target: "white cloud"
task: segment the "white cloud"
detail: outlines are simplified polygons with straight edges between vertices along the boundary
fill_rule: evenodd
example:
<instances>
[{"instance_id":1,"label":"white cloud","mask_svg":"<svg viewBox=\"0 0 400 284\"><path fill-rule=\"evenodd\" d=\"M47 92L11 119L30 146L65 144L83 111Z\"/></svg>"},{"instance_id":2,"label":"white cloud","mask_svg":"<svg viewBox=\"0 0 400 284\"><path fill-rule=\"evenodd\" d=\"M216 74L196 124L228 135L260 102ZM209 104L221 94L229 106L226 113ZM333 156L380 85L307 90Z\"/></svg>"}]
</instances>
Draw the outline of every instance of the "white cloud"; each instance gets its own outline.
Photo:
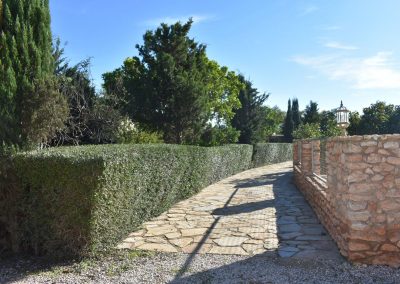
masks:
<instances>
[{"instance_id":1,"label":"white cloud","mask_svg":"<svg viewBox=\"0 0 400 284\"><path fill-rule=\"evenodd\" d=\"M177 23L175 22L179 22L183 23L187 22L189 18L192 18L193 22L193 24L197 24L211 20L215 18L214 16L206 15L188 15L186 16L172 17L168 17L152 19L146 21L143 23L147 26L158 26L162 23L164 23L170 25Z\"/></svg>"},{"instance_id":2,"label":"white cloud","mask_svg":"<svg viewBox=\"0 0 400 284\"><path fill-rule=\"evenodd\" d=\"M305 16L309 14L313 13L318 10L320 9L317 6L313 5L308 5L308 6L303 9L303 11L298 15L301 16Z\"/></svg>"},{"instance_id":3,"label":"white cloud","mask_svg":"<svg viewBox=\"0 0 400 284\"><path fill-rule=\"evenodd\" d=\"M336 49L349 50L355 50L359 49L358 47L350 45L347 45L339 42L333 41L332 41L324 44L325 47Z\"/></svg>"},{"instance_id":4,"label":"white cloud","mask_svg":"<svg viewBox=\"0 0 400 284\"><path fill-rule=\"evenodd\" d=\"M298 64L306 66L316 70L325 75L332 80L340 80L348 82L356 89L400 89L400 68L393 64L393 57L391 52L378 52L376 55L364 58L356 58L333 55L311 56L296 56L291 59Z\"/></svg>"}]
</instances>

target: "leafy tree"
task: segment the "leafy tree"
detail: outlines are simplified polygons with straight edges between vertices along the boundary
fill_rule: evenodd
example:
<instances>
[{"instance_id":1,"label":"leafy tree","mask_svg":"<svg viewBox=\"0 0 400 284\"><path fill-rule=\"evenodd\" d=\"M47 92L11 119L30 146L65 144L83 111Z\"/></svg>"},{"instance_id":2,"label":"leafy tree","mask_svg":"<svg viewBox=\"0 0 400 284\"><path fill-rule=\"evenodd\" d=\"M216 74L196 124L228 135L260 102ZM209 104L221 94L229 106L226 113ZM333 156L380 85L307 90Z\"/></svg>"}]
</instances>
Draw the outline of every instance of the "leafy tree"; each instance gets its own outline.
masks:
<instances>
[{"instance_id":1,"label":"leafy tree","mask_svg":"<svg viewBox=\"0 0 400 284\"><path fill-rule=\"evenodd\" d=\"M307 105L304 114L303 123L305 124L320 123L320 118L318 110L318 106L317 102L310 101L309 105Z\"/></svg>"},{"instance_id":2,"label":"leafy tree","mask_svg":"<svg viewBox=\"0 0 400 284\"><path fill-rule=\"evenodd\" d=\"M220 124L226 124L232 119L235 114L235 111L241 107L241 102L239 98L239 91L244 88L244 83L236 73L232 71L229 71L227 67L223 66L222 67L215 61L207 59L208 66L207 69L207 80L208 86L207 86L209 97L209 105L208 107L211 113L209 119L216 120Z\"/></svg>"},{"instance_id":3,"label":"leafy tree","mask_svg":"<svg viewBox=\"0 0 400 284\"><path fill-rule=\"evenodd\" d=\"M188 37L192 21L182 25L178 23L171 26L163 25L154 32L147 32L144 37L144 46L137 46L140 57L133 57L125 60L123 66L111 72L103 74L106 98L115 97L115 107L121 109L122 113L128 115L134 120L154 130L162 131L168 143L196 143L207 122L213 120L222 125L228 124L234 114L234 110L240 107L238 96L242 85L237 74L231 71L206 57L205 46L197 43Z\"/></svg>"},{"instance_id":4,"label":"leafy tree","mask_svg":"<svg viewBox=\"0 0 400 284\"><path fill-rule=\"evenodd\" d=\"M297 129L301 123L301 112L300 114L298 99L296 98L294 98L292 104L292 111L293 115L294 129Z\"/></svg>"},{"instance_id":5,"label":"leafy tree","mask_svg":"<svg viewBox=\"0 0 400 284\"><path fill-rule=\"evenodd\" d=\"M394 133L399 134L400 132L400 106L396 106L389 120L389 132L393 134Z\"/></svg>"},{"instance_id":6,"label":"leafy tree","mask_svg":"<svg viewBox=\"0 0 400 284\"><path fill-rule=\"evenodd\" d=\"M240 135L240 131L239 131L234 128L230 126L222 125L218 125L214 126L208 126L202 135L201 144L203 146L218 146L226 144L232 144L238 142L239 137Z\"/></svg>"},{"instance_id":7,"label":"leafy tree","mask_svg":"<svg viewBox=\"0 0 400 284\"><path fill-rule=\"evenodd\" d=\"M329 137L340 136L341 134L341 130L337 125L336 116L335 111L331 110L332 111L324 111L320 113L320 130L323 137Z\"/></svg>"},{"instance_id":8,"label":"leafy tree","mask_svg":"<svg viewBox=\"0 0 400 284\"><path fill-rule=\"evenodd\" d=\"M240 90L239 97L241 108L235 110L235 114L231 122L233 127L240 131L239 143L248 144L252 144L263 141L265 140L264 132L264 128L266 116L265 110L263 107L263 103L269 98L269 94L264 93L260 95L257 89L253 87L252 81L247 80L240 74L239 79L244 87Z\"/></svg>"},{"instance_id":9,"label":"leafy tree","mask_svg":"<svg viewBox=\"0 0 400 284\"><path fill-rule=\"evenodd\" d=\"M363 115L362 115L359 127L359 133L363 135L368 134L385 134L390 133L390 128L389 123L390 119L394 112L394 105L389 104L389 105L384 102L379 101L369 107L363 109Z\"/></svg>"},{"instance_id":10,"label":"leafy tree","mask_svg":"<svg viewBox=\"0 0 400 284\"><path fill-rule=\"evenodd\" d=\"M266 120L264 128L264 132L266 137L269 137L273 135L278 134L281 132L283 123L285 119L285 112L280 109L276 106L271 108L272 107L265 106L267 107L264 107L266 115Z\"/></svg>"},{"instance_id":11,"label":"leafy tree","mask_svg":"<svg viewBox=\"0 0 400 284\"><path fill-rule=\"evenodd\" d=\"M154 31L147 31L143 37L145 43L136 46L139 52L139 57L130 58L124 62L123 67L103 76L105 81L104 86L107 92L114 91L122 75L122 94L118 95L124 103L125 110L133 120L138 122L153 130L163 132L165 141L169 143L198 143L201 134L209 118L210 110L209 82L207 76L209 64L206 55L206 46L196 42L188 36L193 21L191 19L183 25L179 22L170 26L163 24Z\"/></svg>"},{"instance_id":12,"label":"leafy tree","mask_svg":"<svg viewBox=\"0 0 400 284\"><path fill-rule=\"evenodd\" d=\"M356 111L354 112L350 112L349 115L349 126L347 130L348 134L351 135L361 135L360 122L361 124L361 118L358 112Z\"/></svg>"},{"instance_id":13,"label":"leafy tree","mask_svg":"<svg viewBox=\"0 0 400 284\"><path fill-rule=\"evenodd\" d=\"M294 123L293 118L293 114L291 101L289 98L288 102L288 106L286 115L285 120L283 126L283 133L286 140L286 141L291 142L293 139Z\"/></svg>"},{"instance_id":14,"label":"leafy tree","mask_svg":"<svg viewBox=\"0 0 400 284\"><path fill-rule=\"evenodd\" d=\"M50 21L49 2L45 0L3 0L1 5L0 36L0 130L0 139L9 144L16 143L22 145L33 145L45 142L59 129L63 127L63 122L67 113L66 104L58 92L54 77L54 61L52 55L52 37L50 27Z\"/></svg>"},{"instance_id":15,"label":"leafy tree","mask_svg":"<svg viewBox=\"0 0 400 284\"><path fill-rule=\"evenodd\" d=\"M313 123L309 124L308 123L304 124L301 124L298 129L296 129L293 133L293 137L297 139L317 138L321 137L322 135L321 131L320 130L320 125L317 123Z\"/></svg>"}]
</instances>

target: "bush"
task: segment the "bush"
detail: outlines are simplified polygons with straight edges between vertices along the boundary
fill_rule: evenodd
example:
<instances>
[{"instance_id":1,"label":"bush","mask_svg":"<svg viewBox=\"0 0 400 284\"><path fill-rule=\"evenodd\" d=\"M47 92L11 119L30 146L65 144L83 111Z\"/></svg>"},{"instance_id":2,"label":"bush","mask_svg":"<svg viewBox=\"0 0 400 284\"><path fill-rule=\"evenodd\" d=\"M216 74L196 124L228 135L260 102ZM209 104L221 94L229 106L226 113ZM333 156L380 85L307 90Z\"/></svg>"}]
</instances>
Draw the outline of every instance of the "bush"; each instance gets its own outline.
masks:
<instances>
[{"instance_id":1,"label":"bush","mask_svg":"<svg viewBox=\"0 0 400 284\"><path fill-rule=\"evenodd\" d=\"M124 118L121 122L116 134L116 142L122 144L142 144L161 143L163 142L162 138L162 134L156 132L146 131L136 124L135 124L128 118Z\"/></svg>"},{"instance_id":2,"label":"bush","mask_svg":"<svg viewBox=\"0 0 400 284\"><path fill-rule=\"evenodd\" d=\"M38 151L16 154L13 159L13 168L20 182L15 183L14 198L8 207L19 217L18 226L10 223L5 212L0 212L4 222L0 223L13 238L9 240L9 246L23 251L30 250L38 254L65 256L88 255L103 251L115 245L128 233L136 229L145 221L162 213L175 203L196 193L205 186L231 175L249 168L251 163L252 145L231 145L207 148L194 146L185 146L158 144L156 145L103 145L53 148L45 151ZM1 192L9 192L2 186Z\"/></svg>"},{"instance_id":3,"label":"bush","mask_svg":"<svg viewBox=\"0 0 400 284\"><path fill-rule=\"evenodd\" d=\"M240 131L239 131L234 128L230 126L208 126L202 135L201 140L201 145L204 146L217 146L235 143L238 141L240 135Z\"/></svg>"},{"instance_id":4,"label":"bush","mask_svg":"<svg viewBox=\"0 0 400 284\"><path fill-rule=\"evenodd\" d=\"M254 146L254 151L252 161L253 159L253 167L260 167L265 165L283 162L292 160L293 156L292 151L292 143L260 143L255 145Z\"/></svg>"},{"instance_id":5,"label":"bush","mask_svg":"<svg viewBox=\"0 0 400 284\"><path fill-rule=\"evenodd\" d=\"M302 139L315 138L319 138L323 135L322 134L320 130L320 126L319 123L307 123L305 124L301 124L293 133L293 137L296 139Z\"/></svg>"}]
</instances>

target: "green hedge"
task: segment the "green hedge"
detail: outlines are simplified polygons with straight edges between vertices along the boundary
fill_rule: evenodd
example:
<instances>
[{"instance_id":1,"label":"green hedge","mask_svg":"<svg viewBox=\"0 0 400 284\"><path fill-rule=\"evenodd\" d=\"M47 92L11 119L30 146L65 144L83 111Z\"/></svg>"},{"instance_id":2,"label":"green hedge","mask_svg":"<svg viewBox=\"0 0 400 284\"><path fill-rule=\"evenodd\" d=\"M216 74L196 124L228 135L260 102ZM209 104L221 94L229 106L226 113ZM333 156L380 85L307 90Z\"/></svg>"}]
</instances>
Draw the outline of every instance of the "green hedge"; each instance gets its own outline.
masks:
<instances>
[{"instance_id":1,"label":"green hedge","mask_svg":"<svg viewBox=\"0 0 400 284\"><path fill-rule=\"evenodd\" d=\"M192 146L162 145L109 145L55 148L42 151L16 154L13 160L13 168L19 182L14 184L13 194L20 198L14 198L15 202L9 205L18 211L18 226L7 226L8 235L12 235L11 246L24 250L33 250L36 254L59 255L86 255L105 250L115 245L125 235L141 225L145 221L162 213L175 203L196 193L204 187L221 179L247 169L251 166L252 145L231 145L207 148ZM0 209L0 217L5 214Z\"/></svg>"},{"instance_id":2,"label":"green hedge","mask_svg":"<svg viewBox=\"0 0 400 284\"><path fill-rule=\"evenodd\" d=\"M293 151L291 143L262 143L254 145L254 151L252 161L253 159L253 167L260 167L266 165L283 162L292 160L293 156Z\"/></svg>"}]
</instances>

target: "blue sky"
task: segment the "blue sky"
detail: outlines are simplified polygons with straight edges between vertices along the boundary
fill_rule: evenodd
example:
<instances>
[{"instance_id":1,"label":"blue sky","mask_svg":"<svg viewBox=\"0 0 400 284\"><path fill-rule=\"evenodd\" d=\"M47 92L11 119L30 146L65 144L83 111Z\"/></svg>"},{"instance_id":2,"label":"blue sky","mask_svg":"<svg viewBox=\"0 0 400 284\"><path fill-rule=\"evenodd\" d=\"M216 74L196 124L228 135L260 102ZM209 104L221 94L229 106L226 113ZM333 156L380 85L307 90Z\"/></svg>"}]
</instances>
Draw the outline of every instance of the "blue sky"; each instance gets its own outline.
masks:
<instances>
[{"instance_id":1,"label":"blue sky","mask_svg":"<svg viewBox=\"0 0 400 284\"><path fill-rule=\"evenodd\" d=\"M72 63L92 56L92 76L96 85L101 87L101 74L119 67L126 57L137 55L135 44L142 44L142 36L146 30L156 28L160 22L172 23L179 20L185 21L192 16L195 22L190 35L198 41L207 44L209 57L251 79L259 91L272 93L267 105L277 105L285 110L288 98L298 97L301 109L311 100L317 101L322 109L331 109L339 106L341 98L350 110L359 110L380 99L395 104L400 104L400 16L400 0L322 0L318 1L296 0L250 0L246 1L224 0L155 0L151 1L119 0L70 0L66 1L50 0L53 34L60 37L63 42L67 42L66 53Z\"/></svg>"}]
</instances>

